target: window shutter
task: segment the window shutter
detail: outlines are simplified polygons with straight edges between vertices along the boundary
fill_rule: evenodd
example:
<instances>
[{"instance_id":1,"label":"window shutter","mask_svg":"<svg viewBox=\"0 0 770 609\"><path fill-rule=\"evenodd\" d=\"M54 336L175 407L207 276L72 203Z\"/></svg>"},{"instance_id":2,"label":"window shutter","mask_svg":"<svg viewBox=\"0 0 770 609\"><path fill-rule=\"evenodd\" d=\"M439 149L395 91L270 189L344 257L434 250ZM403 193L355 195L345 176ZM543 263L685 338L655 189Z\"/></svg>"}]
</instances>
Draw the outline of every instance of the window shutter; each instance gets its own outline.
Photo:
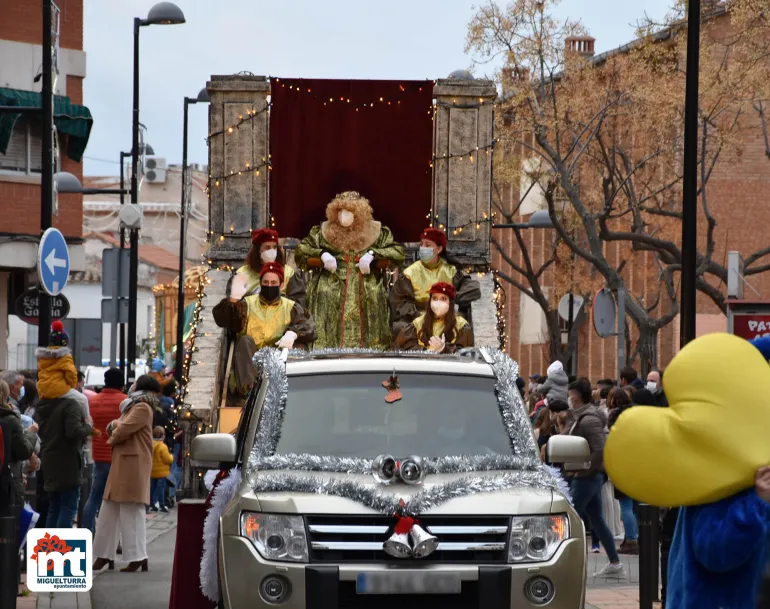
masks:
<instances>
[{"instance_id":1,"label":"window shutter","mask_svg":"<svg viewBox=\"0 0 770 609\"><path fill-rule=\"evenodd\" d=\"M16 121L12 135L5 155L0 154L0 169L12 171L27 172L27 123L23 118Z\"/></svg>"}]
</instances>

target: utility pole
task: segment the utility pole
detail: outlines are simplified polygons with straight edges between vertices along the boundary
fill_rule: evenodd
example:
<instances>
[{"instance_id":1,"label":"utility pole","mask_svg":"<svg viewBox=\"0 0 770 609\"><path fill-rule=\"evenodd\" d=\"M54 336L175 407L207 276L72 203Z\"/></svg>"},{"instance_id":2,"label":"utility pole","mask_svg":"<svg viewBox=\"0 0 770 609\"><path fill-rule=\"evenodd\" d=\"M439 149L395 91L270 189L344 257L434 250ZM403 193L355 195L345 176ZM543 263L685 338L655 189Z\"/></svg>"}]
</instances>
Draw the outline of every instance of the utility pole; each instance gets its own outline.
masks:
<instances>
[{"instance_id":1,"label":"utility pole","mask_svg":"<svg viewBox=\"0 0 770 609\"><path fill-rule=\"evenodd\" d=\"M684 151L683 178L682 264L680 346L683 347L696 337L696 292L698 188L698 142L699 74L699 47L701 8L701 0L689 0L686 72Z\"/></svg>"},{"instance_id":2,"label":"utility pole","mask_svg":"<svg viewBox=\"0 0 770 609\"><path fill-rule=\"evenodd\" d=\"M119 326L119 366L125 382L126 360L126 324L122 323ZM130 154L120 151L120 187L121 191L120 198L120 206L124 205L125 201L124 184L125 178L124 174L125 166L125 159L130 157ZM125 248L125 228L120 228L120 257L119 259L122 263L122 253ZM120 273L118 277L122 276L122 270L119 264Z\"/></svg>"},{"instance_id":3,"label":"utility pole","mask_svg":"<svg viewBox=\"0 0 770 609\"><path fill-rule=\"evenodd\" d=\"M53 212L54 182L55 162L54 154L53 79L53 43L52 30L53 26L52 15L52 0L42 0L43 19L42 46L42 123L42 163L41 186L41 235L52 226ZM39 306L38 317L38 346L48 346L51 321L51 315L50 296L41 288L38 292L38 302Z\"/></svg>"}]
</instances>

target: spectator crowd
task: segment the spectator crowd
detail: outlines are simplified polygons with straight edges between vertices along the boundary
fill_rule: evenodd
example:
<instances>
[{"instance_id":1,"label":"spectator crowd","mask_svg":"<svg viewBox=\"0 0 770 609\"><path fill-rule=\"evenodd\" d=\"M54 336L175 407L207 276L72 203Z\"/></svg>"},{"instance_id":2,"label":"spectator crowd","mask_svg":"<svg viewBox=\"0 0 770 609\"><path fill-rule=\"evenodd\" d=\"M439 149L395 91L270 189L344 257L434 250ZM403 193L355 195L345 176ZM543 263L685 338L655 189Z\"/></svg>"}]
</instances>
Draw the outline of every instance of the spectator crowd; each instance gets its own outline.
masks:
<instances>
[{"instance_id":1,"label":"spectator crowd","mask_svg":"<svg viewBox=\"0 0 770 609\"><path fill-rule=\"evenodd\" d=\"M177 428L175 400L177 392L175 379L167 374L162 360L154 360L151 374L141 376L127 389L123 371L116 368L106 369L103 384L86 389L83 373L78 371L68 346L69 338L60 322L53 322L48 347L36 349L37 371L0 370L0 516L17 518L17 536L21 542L26 531L22 530L22 511L38 513L37 527L68 528L75 526L89 529L94 535L95 568L113 567L118 553L127 564L121 571L148 570L145 527L146 513L150 511L168 512L176 504L176 494L182 479L181 447L183 432ZM24 566L20 556L15 569L19 576Z\"/></svg>"}]
</instances>

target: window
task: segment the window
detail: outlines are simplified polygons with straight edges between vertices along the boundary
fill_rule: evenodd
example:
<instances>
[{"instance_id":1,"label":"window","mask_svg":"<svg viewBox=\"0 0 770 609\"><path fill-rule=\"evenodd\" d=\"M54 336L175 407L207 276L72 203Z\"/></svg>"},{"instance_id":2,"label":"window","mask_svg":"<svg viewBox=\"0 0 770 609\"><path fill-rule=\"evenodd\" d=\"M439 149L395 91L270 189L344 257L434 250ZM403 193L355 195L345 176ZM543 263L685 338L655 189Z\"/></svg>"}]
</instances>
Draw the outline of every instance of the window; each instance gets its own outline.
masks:
<instances>
[{"instance_id":1,"label":"window","mask_svg":"<svg viewBox=\"0 0 770 609\"><path fill-rule=\"evenodd\" d=\"M42 127L38 121L29 121L22 117L17 120L5 155L0 154L0 170L16 172L27 174L39 174L42 170Z\"/></svg>"},{"instance_id":2,"label":"window","mask_svg":"<svg viewBox=\"0 0 770 609\"><path fill-rule=\"evenodd\" d=\"M441 457L451 455L511 454L510 442L499 411L493 378L468 376L456 377L447 375L406 373L398 375L403 399L392 404L385 403L382 382L387 379L387 374L362 373L358 374L331 374L289 377L289 391L277 450L279 454L304 453L345 457L372 458L385 453L401 458L414 454L424 457Z\"/></svg>"}]
</instances>

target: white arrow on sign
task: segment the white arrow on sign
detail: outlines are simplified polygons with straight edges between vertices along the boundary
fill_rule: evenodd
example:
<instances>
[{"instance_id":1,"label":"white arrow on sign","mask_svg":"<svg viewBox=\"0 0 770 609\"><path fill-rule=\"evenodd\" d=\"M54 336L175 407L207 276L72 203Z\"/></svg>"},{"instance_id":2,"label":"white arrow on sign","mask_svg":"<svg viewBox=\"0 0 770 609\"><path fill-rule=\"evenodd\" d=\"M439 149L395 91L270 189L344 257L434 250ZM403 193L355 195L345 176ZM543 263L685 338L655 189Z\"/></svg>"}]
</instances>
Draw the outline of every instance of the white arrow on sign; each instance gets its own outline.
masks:
<instances>
[{"instance_id":1,"label":"white arrow on sign","mask_svg":"<svg viewBox=\"0 0 770 609\"><path fill-rule=\"evenodd\" d=\"M45 259L45 262L49 269L52 274L55 273L55 268L66 268L67 264L66 259L56 258L55 255L56 252L54 248L48 255Z\"/></svg>"}]
</instances>

